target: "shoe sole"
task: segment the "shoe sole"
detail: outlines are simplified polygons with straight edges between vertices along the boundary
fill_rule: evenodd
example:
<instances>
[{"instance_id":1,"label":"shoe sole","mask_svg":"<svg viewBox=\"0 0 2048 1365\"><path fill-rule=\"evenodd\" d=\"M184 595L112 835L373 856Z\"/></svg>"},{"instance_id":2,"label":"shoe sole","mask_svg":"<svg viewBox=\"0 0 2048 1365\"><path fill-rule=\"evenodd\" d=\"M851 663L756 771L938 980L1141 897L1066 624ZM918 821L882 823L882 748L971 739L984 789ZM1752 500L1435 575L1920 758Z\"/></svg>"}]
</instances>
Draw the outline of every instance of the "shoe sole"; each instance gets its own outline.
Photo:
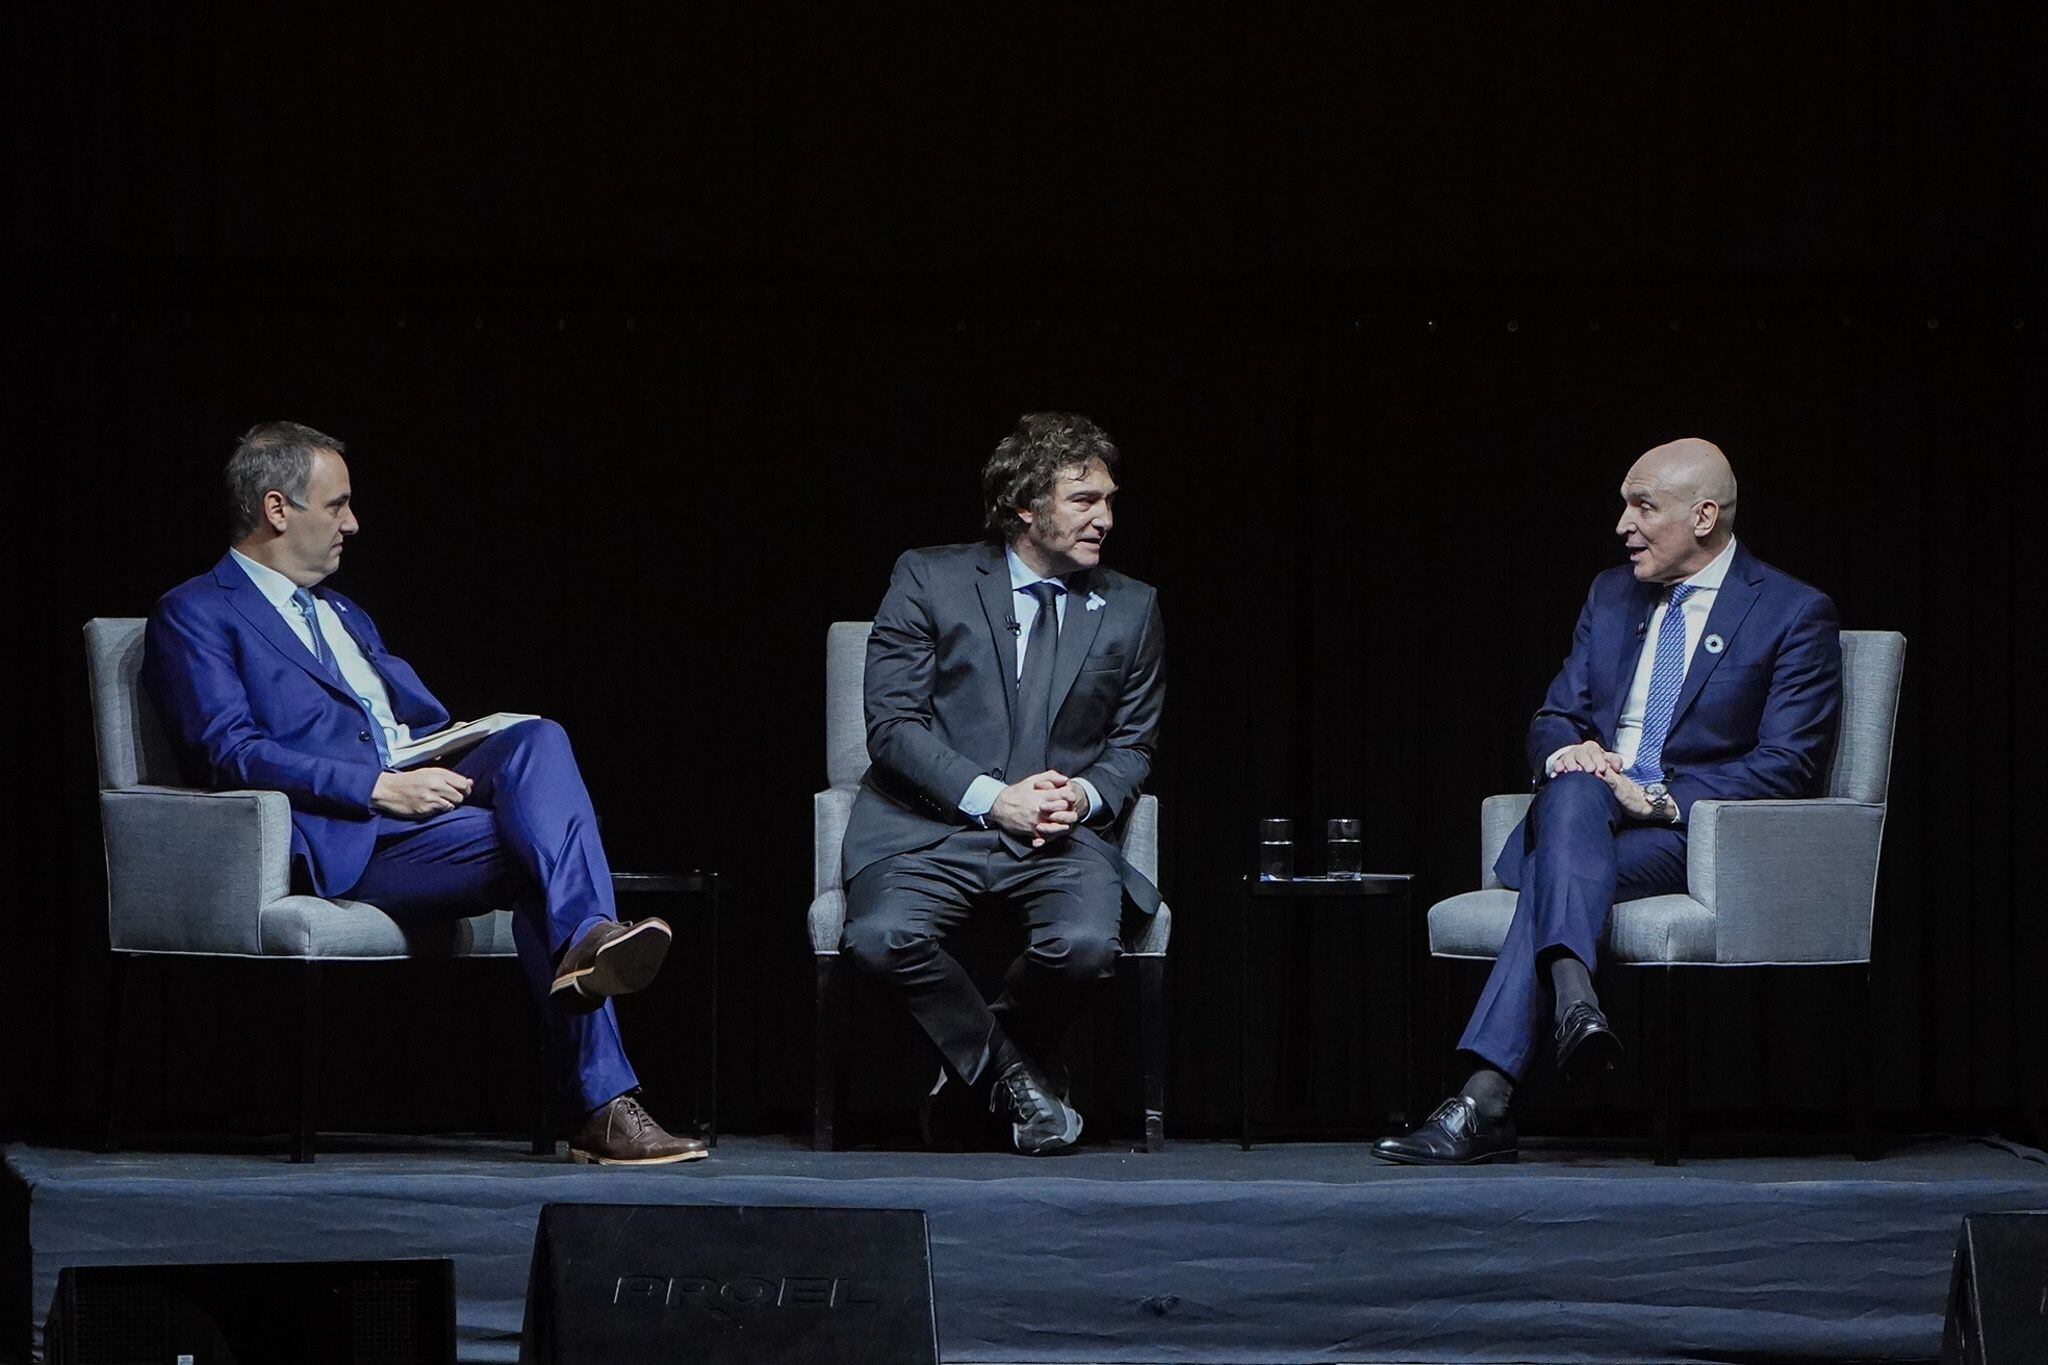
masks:
<instances>
[{"instance_id":1,"label":"shoe sole","mask_svg":"<svg viewBox=\"0 0 2048 1365\"><path fill-rule=\"evenodd\" d=\"M1372 1153L1374 1157L1390 1164L1415 1166L1446 1167L1518 1163L1519 1153L1513 1149L1464 1159L1437 1158L1412 1155L1384 1153L1376 1150Z\"/></svg>"},{"instance_id":2,"label":"shoe sole","mask_svg":"<svg viewBox=\"0 0 2048 1365\"><path fill-rule=\"evenodd\" d=\"M666 923L648 919L600 947L590 967L556 977L551 987L551 998L557 1007L572 1013L589 1013L599 1008L606 999L643 990L658 973L674 938Z\"/></svg>"},{"instance_id":3,"label":"shoe sole","mask_svg":"<svg viewBox=\"0 0 2048 1365\"><path fill-rule=\"evenodd\" d=\"M655 1157L637 1158L621 1158L607 1157L570 1148L568 1153L573 1164L588 1164L602 1166L647 1166L673 1164L706 1158L709 1154L708 1149Z\"/></svg>"},{"instance_id":4,"label":"shoe sole","mask_svg":"<svg viewBox=\"0 0 2048 1365\"><path fill-rule=\"evenodd\" d=\"M1622 1046L1618 1037L1609 1030L1588 1035L1565 1057L1558 1059L1557 1071L1566 1082L1573 1083L1613 1069L1622 1051Z\"/></svg>"},{"instance_id":5,"label":"shoe sole","mask_svg":"<svg viewBox=\"0 0 2048 1365\"><path fill-rule=\"evenodd\" d=\"M1012 1124L1012 1139L1020 1154L1035 1156L1053 1155L1073 1147L1077 1142L1083 1127L1083 1118L1078 1112L1068 1109L1073 1119L1070 1130L1057 1137L1046 1139L1035 1147L1027 1148L1022 1145L1022 1137L1016 1125Z\"/></svg>"}]
</instances>

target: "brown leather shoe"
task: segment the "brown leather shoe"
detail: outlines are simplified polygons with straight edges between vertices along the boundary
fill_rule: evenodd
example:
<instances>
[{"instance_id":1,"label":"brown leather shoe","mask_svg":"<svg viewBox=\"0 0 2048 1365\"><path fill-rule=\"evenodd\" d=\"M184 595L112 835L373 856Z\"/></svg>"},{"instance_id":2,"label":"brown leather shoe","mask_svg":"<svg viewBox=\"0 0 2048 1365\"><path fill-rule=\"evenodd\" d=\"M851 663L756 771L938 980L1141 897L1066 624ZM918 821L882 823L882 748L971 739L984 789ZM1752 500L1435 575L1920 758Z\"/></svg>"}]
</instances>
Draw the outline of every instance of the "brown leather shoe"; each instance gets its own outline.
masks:
<instances>
[{"instance_id":1,"label":"brown leather shoe","mask_svg":"<svg viewBox=\"0 0 2048 1365\"><path fill-rule=\"evenodd\" d=\"M572 1013L587 1013L598 1009L608 997L632 993L646 987L657 973L672 942L672 932L665 920L650 918L629 924L606 920L591 927L564 951L551 987L551 999L556 1007Z\"/></svg>"},{"instance_id":2,"label":"brown leather shoe","mask_svg":"<svg viewBox=\"0 0 2048 1365\"><path fill-rule=\"evenodd\" d=\"M624 1094L593 1111L569 1141L569 1155L574 1163L606 1165L658 1165L700 1159L708 1156L708 1147L702 1139L677 1137L663 1130L632 1094Z\"/></svg>"}]
</instances>

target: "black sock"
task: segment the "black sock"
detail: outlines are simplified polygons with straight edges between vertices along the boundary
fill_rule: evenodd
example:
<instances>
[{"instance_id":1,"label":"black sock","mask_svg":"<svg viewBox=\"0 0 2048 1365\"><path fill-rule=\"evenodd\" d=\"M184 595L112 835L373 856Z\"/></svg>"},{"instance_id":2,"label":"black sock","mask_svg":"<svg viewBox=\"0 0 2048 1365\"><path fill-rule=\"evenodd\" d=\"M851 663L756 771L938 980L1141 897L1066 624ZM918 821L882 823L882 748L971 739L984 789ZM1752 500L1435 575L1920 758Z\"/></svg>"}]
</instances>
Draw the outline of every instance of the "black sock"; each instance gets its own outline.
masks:
<instances>
[{"instance_id":1,"label":"black sock","mask_svg":"<svg viewBox=\"0 0 2048 1365\"><path fill-rule=\"evenodd\" d=\"M1573 1005L1583 1002L1591 1003L1597 1007L1598 1001L1587 966L1571 953L1561 952L1550 961L1549 974L1555 998L1554 1019L1560 1025Z\"/></svg>"},{"instance_id":2,"label":"black sock","mask_svg":"<svg viewBox=\"0 0 2048 1365\"><path fill-rule=\"evenodd\" d=\"M1489 1065L1483 1065L1465 1081L1459 1092L1462 1096L1472 1099L1480 1115L1490 1120L1503 1119L1508 1112L1514 1086L1513 1080L1500 1070Z\"/></svg>"}]
</instances>

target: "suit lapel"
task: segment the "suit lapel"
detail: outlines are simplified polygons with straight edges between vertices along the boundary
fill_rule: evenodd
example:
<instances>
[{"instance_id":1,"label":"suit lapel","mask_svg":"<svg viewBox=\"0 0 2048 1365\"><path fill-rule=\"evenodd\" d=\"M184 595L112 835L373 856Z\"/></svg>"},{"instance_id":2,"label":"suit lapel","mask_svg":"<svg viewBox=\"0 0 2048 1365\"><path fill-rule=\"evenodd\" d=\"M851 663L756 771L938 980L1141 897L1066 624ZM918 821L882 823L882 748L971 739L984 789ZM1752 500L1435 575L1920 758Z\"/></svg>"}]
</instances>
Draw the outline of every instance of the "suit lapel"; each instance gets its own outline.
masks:
<instances>
[{"instance_id":1,"label":"suit lapel","mask_svg":"<svg viewBox=\"0 0 2048 1365\"><path fill-rule=\"evenodd\" d=\"M1103 619L1111 608L1105 596L1104 605L1090 611L1086 604L1093 588L1088 575L1081 580L1080 587L1070 587L1066 612L1061 626L1051 685L1050 714L1057 717L1100 630Z\"/></svg>"},{"instance_id":2,"label":"suit lapel","mask_svg":"<svg viewBox=\"0 0 2048 1365\"><path fill-rule=\"evenodd\" d=\"M321 589L315 588L315 594L326 602L356 645L363 658L375 668L376 652L360 631L357 624L357 614L332 595Z\"/></svg>"},{"instance_id":3,"label":"suit lapel","mask_svg":"<svg viewBox=\"0 0 2048 1365\"><path fill-rule=\"evenodd\" d=\"M1707 679L1727 652L1726 644L1730 642L1760 596L1761 573L1757 571L1745 548L1738 546L1728 573L1716 595L1701 641L1689 664L1681 691L1674 707L1668 734L1674 733ZM1706 649L1706 640L1717 634L1724 643L1719 651Z\"/></svg>"},{"instance_id":4,"label":"suit lapel","mask_svg":"<svg viewBox=\"0 0 2048 1365\"><path fill-rule=\"evenodd\" d=\"M1612 673L1607 694L1611 701L1611 714L1607 716L1603 734L1611 738L1618 725L1621 711L1631 687L1647 637L1647 624L1654 611L1658 595L1656 591L1637 583L1630 601L1629 611L1612 664Z\"/></svg>"},{"instance_id":5,"label":"suit lapel","mask_svg":"<svg viewBox=\"0 0 2048 1365\"><path fill-rule=\"evenodd\" d=\"M230 602L255 629L287 658L306 672L308 676L353 705L356 699L342 688L320 664L318 660L284 621L278 611L231 558L224 558L216 568L216 582L226 590Z\"/></svg>"},{"instance_id":6,"label":"suit lapel","mask_svg":"<svg viewBox=\"0 0 2048 1365\"><path fill-rule=\"evenodd\" d=\"M1017 637L1009 627L1015 616L1006 562L1001 548L984 555L977 566L979 570L977 587L1000 672L1006 716L1013 712L1018 670Z\"/></svg>"}]
</instances>

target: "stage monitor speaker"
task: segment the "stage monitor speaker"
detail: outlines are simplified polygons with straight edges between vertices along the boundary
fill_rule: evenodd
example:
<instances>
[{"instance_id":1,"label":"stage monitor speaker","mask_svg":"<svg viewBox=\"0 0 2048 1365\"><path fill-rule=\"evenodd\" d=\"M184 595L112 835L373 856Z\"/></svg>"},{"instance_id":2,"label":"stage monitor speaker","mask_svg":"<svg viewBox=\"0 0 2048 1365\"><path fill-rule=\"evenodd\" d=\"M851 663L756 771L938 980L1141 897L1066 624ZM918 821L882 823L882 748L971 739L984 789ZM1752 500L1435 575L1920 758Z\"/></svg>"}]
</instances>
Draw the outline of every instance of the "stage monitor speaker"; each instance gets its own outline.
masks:
<instances>
[{"instance_id":1,"label":"stage monitor speaker","mask_svg":"<svg viewBox=\"0 0 2048 1365\"><path fill-rule=\"evenodd\" d=\"M925 1214L915 1210L786 1207L550 1204L540 1211L519 1357L523 1365L650 1365L659 1361L717 1365L937 1365L938 1349Z\"/></svg>"},{"instance_id":2,"label":"stage monitor speaker","mask_svg":"<svg viewBox=\"0 0 2048 1365\"><path fill-rule=\"evenodd\" d=\"M2048 1360L2048 1211L1966 1215L1955 1255L1941 1355L1943 1365L2037 1365Z\"/></svg>"},{"instance_id":3,"label":"stage monitor speaker","mask_svg":"<svg viewBox=\"0 0 2048 1365\"><path fill-rule=\"evenodd\" d=\"M267 1365L452 1365L455 1360L454 1277L450 1259L69 1267L62 1269L46 1327L45 1360L51 1365Z\"/></svg>"}]
</instances>

